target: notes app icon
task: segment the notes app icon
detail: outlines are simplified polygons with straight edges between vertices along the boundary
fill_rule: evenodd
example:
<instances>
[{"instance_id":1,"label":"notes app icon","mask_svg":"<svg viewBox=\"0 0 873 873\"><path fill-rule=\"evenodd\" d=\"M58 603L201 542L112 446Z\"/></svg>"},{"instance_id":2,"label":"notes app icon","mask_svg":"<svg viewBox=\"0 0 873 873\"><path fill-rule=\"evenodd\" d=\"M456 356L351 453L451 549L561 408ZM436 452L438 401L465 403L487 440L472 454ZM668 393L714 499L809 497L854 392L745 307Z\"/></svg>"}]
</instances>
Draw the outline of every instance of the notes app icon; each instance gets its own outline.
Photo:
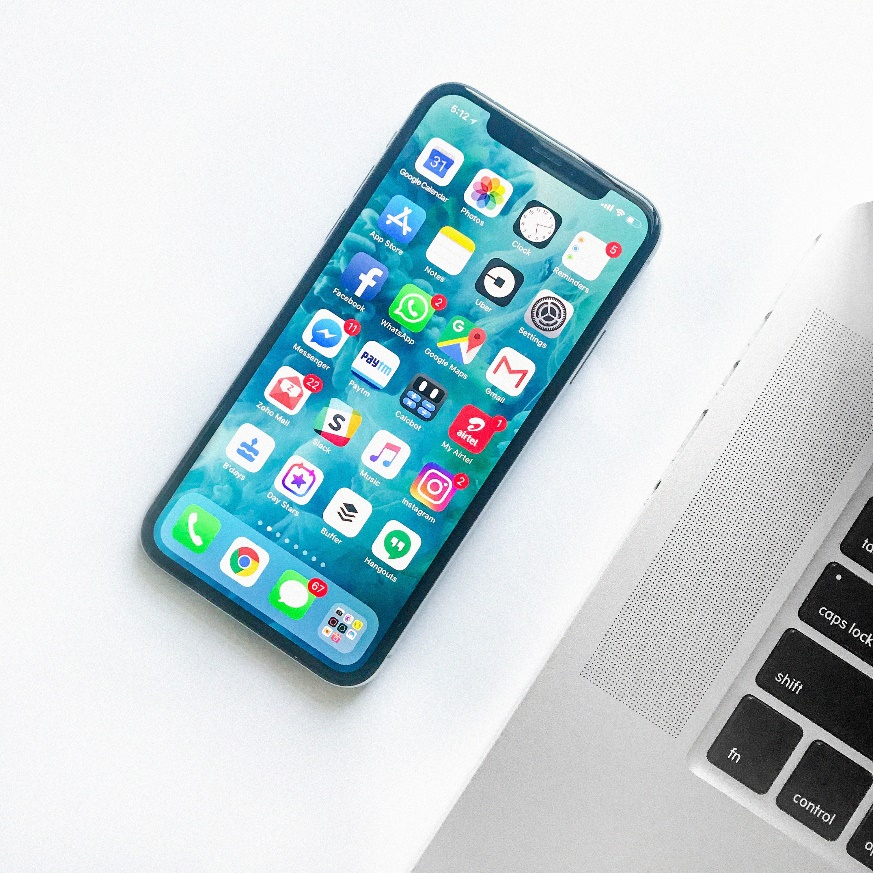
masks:
<instances>
[{"instance_id":1,"label":"notes app icon","mask_svg":"<svg viewBox=\"0 0 873 873\"><path fill-rule=\"evenodd\" d=\"M410 456L410 446L387 430L379 430L369 442L363 452L361 458L363 464L384 479L394 479Z\"/></svg>"}]
</instances>

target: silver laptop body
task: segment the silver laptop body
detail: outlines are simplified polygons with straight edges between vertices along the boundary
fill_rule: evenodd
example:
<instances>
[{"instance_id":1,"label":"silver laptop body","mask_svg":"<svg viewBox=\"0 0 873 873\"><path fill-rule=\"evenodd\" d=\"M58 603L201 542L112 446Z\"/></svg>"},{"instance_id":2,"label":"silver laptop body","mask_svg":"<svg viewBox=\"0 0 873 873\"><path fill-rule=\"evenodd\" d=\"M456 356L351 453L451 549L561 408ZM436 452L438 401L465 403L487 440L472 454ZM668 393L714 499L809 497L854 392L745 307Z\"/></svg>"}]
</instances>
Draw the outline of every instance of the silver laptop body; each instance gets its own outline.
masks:
<instances>
[{"instance_id":1,"label":"silver laptop body","mask_svg":"<svg viewBox=\"0 0 873 873\"><path fill-rule=\"evenodd\" d=\"M732 871L819 871L828 863L847 872L873 869L873 323L873 203L856 207L819 238L648 501L631 533L416 867L419 873L484 871Z\"/></svg>"}]
</instances>

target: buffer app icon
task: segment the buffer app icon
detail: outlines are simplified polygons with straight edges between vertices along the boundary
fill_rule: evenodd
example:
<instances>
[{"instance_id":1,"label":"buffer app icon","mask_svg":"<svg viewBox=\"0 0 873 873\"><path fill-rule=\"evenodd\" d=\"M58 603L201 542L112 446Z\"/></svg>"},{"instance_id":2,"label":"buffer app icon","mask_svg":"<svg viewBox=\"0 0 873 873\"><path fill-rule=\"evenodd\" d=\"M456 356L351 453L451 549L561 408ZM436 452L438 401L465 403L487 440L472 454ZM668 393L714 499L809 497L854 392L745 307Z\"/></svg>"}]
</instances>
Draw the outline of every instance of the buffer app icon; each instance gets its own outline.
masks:
<instances>
[{"instance_id":1,"label":"buffer app icon","mask_svg":"<svg viewBox=\"0 0 873 873\"><path fill-rule=\"evenodd\" d=\"M446 509L456 489L453 475L448 471L436 463L430 462L424 466L412 484L410 492L415 499L437 512Z\"/></svg>"},{"instance_id":2,"label":"buffer app icon","mask_svg":"<svg viewBox=\"0 0 873 873\"><path fill-rule=\"evenodd\" d=\"M295 415L301 411L311 392L304 385L304 376L293 368L286 366L282 366L278 370L263 393L266 400L290 415Z\"/></svg>"},{"instance_id":3,"label":"buffer app icon","mask_svg":"<svg viewBox=\"0 0 873 873\"><path fill-rule=\"evenodd\" d=\"M491 416L469 403L463 407L450 426L448 432L449 437L467 451L473 454L480 454L488 444L494 434L505 429L507 425L507 420L503 415Z\"/></svg>"},{"instance_id":4,"label":"buffer app icon","mask_svg":"<svg viewBox=\"0 0 873 873\"><path fill-rule=\"evenodd\" d=\"M294 620L299 620L306 614L317 597L310 589L310 583L308 579L298 572L289 569L281 575L269 595L269 601L272 606Z\"/></svg>"},{"instance_id":5,"label":"buffer app icon","mask_svg":"<svg viewBox=\"0 0 873 873\"><path fill-rule=\"evenodd\" d=\"M349 442L362 421L362 415L341 400L335 398L330 400L329 405L321 410L317 416L314 425L315 431L326 440L337 446L344 446Z\"/></svg>"},{"instance_id":6,"label":"buffer app icon","mask_svg":"<svg viewBox=\"0 0 873 873\"><path fill-rule=\"evenodd\" d=\"M370 300L378 294L387 279L389 271L387 267L368 254L360 251L354 255L340 277L340 283L345 290L355 297L362 300Z\"/></svg>"},{"instance_id":7,"label":"buffer app icon","mask_svg":"<svg viewBox=\"0 0 873 873\"><path fill-rule=\"evenodd\" d=\"M348 337L344 329L345 320L326 309L319 309L310 321L302 335L303 342L323 357L332 359L338 354Z\"/></svg>"},{"instance_id":8,"label":"buffer app icon","mask_svg":"<svg viewBox=\"0 0 873 873\"><path fill-rule=\"evenodd\" d=\"M266 567L269 561L269 554L245 537L237 537L221 560L220 567L223 573L245 587L253 586Z\"/></svg>"},{"instance_id":9,"label":"buffer app icon","mask_svg":"<svg viewBox=\"0 0 873 873\"><path fill-rule=\"evenodd\" d=\"M434 312L431 302L431 295L412 283L407 283L402 287L389 308L388 315L412 333L417 333L424 329Z\"/></svg>"},{"instance_id":10,"label":"buffer app icon","mask_svg":"<svg viewBox=\"0 0 873 873\"><path fill-rule=\"evenodd\" d=\"M239 427L226 447L225 453L228 458L237 465L250 472L258 472L264 465L275 447L275 441L266 433L252 423L245 423Z\"/></svg>"},{"instance_id":11,"label":"buffer app icon","mask_svg":"<svg viewBox=\"0 0 873 873\"><path fill-rule=\"evenodd\" d=\"M189 504L182 513L172 529L172 535L174 539L193 552L199 554L204 552L215 538L221 527L220 521L214 516L196 504Z\"/></svg>"},{"instance_id":12,"label":"buffer app icon","mask_svg":"<svg viewBox=\"0 0 873 873\"><path fill-rule=\"evenodd\" d=\"M426 251L426 258L438 269L452 276L457 275L463 270L475 250L475 243L471 239L450 226L444 226L435 237Z\"/></svg>"},{"instance_id":13,"label":"buffer app icon","mask_svg":"<svg viewBox=\"0 0 873 873\"><path fill-rule=\"evenodd\" d=\"M450 183L464 161L464 156L462 152L441 138L432 138L427 144L416 161L415 168L418 173L441 187Z\"/></svg>"},{"instance_id":14,"label":"buffer app icon","mask_svg":"<svg viewBox=\"0 0 873 873\"><path fill-rule=\"evenodd\" d=\"M372 552L377 558L394 569L399 570L405 569L419 549L422 541L417 533L398 521L393 520L386 523L372 544Z\"/></svg>"},{"instance_id":15,"label":"buffer app icon","mask_svg":"<svg viewBox=\"0 0 873 873\"><path fill-rule=\"evenodd\" d=\"M293 455L282 467L274 482L274 488L282 494L299 505L305 505L310 501L324 478L324 474L320 468L298 455Z\"/></svg>"},{"instance_id":16,"label":"buffer app icon","mask_svg":"<svg viewBox=\"0 0 873 873\"><path fill-rule=\"evenodd\" d=\"M373 437L367 445L361 456L362 463L382 477L389 480L395 478L410 455L411 450L409 445L402 440L386 430L380 430Z\"/></svg>"},{"instance_id":17,"label":"buffer app icon","mask_svg":"<svg viewBox=\"0 0 873 873\"><path fill-rule=\"evenodd\" d=\"M381 231L397 242L405 244L411 242L416 235L426 219L426 211L421 207L402 195L394 195L378 219L378 226Z\"/></svg>"},{"instance_id":18,"label":"buffer app icon","mask_svg":"<svg viewBox=\"0 0 873 873\"><path fill-rule=\"evenodd\" d=\"M445 356L462 364L468 364L475 358L486 339L485 331L463 316L453 316L448 322L437 342L437 346Z\"/></svg>"},{"instance_id":19,"label":"buffer app icon","mask_svg":"<svg viewBox=\"0 0 873 873\"><path fill-rule=\"evenodd\" d=\"M340 488L325 509L322 517L325 522L342 534L348 537L354 537L359 533L372 512L372 505L365 499L348 488Z\"/></svg>"},{"instance_id":20,"label":"buffer app icon","mask_svg":"<svg viewBox=\"0 0 873 873\"><path fill-rule=\"evenodd\" d=\"M465 202L486 216L493 217L499 214L508 202L512 194L513 188L512 184L489 169L482 169L476 175L466 190L464 197Z\"/></svg>"},{"instance_id":21,"label":"buffer app icon","mask_svg":"<svg viewBox=\"0 0 873 873\"><path fill-rule=\"evenodd\" d=\"M385 388L393 375L399 367L400 359L396 354L376 341L368 341L362 348L353 362L351 368L354 373L363 380L378 389Z\"/></svg>"}]
</instances>

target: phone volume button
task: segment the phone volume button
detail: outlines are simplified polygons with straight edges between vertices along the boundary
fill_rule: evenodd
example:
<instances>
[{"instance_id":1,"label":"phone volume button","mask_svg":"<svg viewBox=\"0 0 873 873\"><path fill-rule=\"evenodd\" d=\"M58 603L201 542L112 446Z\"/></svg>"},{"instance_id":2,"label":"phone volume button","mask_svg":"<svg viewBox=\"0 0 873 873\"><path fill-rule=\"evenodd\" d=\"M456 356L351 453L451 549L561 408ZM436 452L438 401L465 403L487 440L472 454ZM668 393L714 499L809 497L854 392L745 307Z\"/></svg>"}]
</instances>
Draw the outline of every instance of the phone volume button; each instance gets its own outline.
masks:
<instances>
[{"instance_id":1,"label":"phone volume button","mask_svg":"<svg viewBox=\"0 0 873 873\"><path fill-rule=\"evenodd\" d=\"M602 338L605 334L605 328L597 336L590 347L585 353L570 378L569 383L572 384L584 364L588 359Z\"/></svg>"}]
</instances>

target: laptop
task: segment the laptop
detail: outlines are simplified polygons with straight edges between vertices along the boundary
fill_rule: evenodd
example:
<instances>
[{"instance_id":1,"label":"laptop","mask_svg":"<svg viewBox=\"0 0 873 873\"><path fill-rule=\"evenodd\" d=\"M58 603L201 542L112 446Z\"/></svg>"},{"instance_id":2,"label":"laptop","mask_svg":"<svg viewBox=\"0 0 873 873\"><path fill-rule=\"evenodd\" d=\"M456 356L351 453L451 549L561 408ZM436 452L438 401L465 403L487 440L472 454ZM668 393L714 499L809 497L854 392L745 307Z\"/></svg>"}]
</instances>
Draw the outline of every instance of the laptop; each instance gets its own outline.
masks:
<instances>
[{"instance_id":1,"label":"laptop","mask_svg":"<svg viewBox=\"0 0 873 873\"><path fill-rule=\"evenodd\" d=\"M695 871L792 871L873 869L873 202L855 207L818 239L649 499L629 536L415 868L420 873L507 871Z\"/></svg>"}]
</instances>

